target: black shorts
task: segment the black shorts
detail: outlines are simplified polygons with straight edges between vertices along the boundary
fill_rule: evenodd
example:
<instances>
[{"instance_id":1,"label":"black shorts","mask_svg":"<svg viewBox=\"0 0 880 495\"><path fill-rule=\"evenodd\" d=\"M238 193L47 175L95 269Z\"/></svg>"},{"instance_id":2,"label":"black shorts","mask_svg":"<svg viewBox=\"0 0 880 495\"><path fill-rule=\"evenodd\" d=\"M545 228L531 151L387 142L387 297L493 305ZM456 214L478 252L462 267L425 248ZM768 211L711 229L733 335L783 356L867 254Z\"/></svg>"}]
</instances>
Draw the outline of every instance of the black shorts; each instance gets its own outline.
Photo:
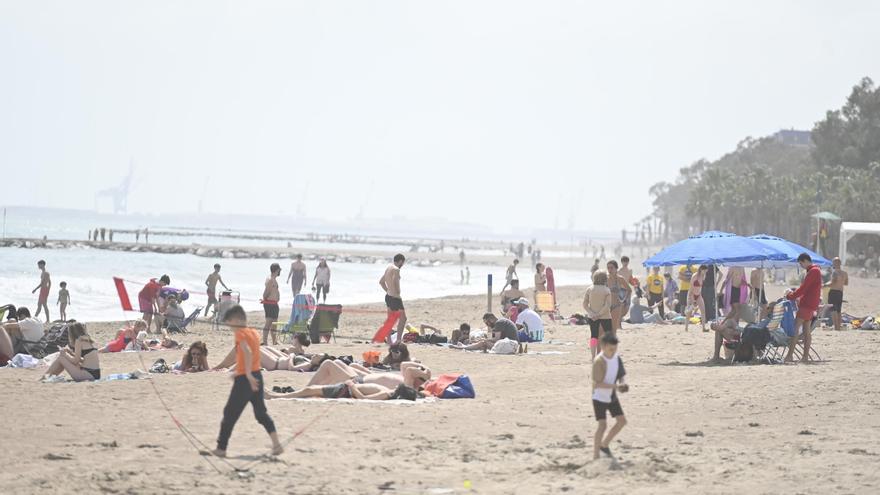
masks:
<instances>
[{"instance_id":1,"label":"black shorts","mask_svg":"<svg viewBox=\"0 0 880 495\"><path fill-rule=\"evenodd\" d=\"M595 338L598 339L600 326L604 331L606 333L612 333L612 319L605 319L593 320L588 318L587 320L590 327L591 338Z\"/></svg>"},{"instance_id":2,"label":"black shorts","mask_svg":"<svg viewBox=\"0 0 880 495\"><path fill-rule=\"evenodd\" d=\"M344 383L339 383L341 384L330 385L322 387L322 394L323 398L351 398L350 392L348 386Z\"/></svg>"},{"instance_id":3,"label":"black shorts","mask_svg":"<svg viewBox=\"0 0 880 495\"><path fill-rule=\"evenodd\" d=\"M404 310L403 302L401 298L395 297L388 295L385 296L385 301L387 308L391 311L400 311Z\"/></svg>"},{"instance_id":4,"label":"black shorts","mask_svg":"<svg viewBox=\"0 0 880 495\"><path fill-rule=\"evenodd\" d=\"M731 286L730 300L731 304L739 304L741 295L741 288L739 287L735 287Z\"/></svg>"},{"instance_id":5,"label":"black shorts","mask_svg":"<svg viewBox=\"0 0 880 495\"><path fill-rule=\"evenodd\" d=\"M277 320L279 315L279 305L276 303L263 303L264 310L264 314L267 319Z\"/></svg>"},{"instance_id":6,"label":"black shorts","mask_svg":"<svg viewBox=\"0 0 880 495\"><path fill-rule=\"evenodd\" d=\"M841 313L842 309L843 299L843 291L841 290L833 289L828 291L828 303L832 305L834 312Z\"/></svg>"},{"instance_id":7,"label":"black shorts","mask_svg":"<svg viewBox=\"0 0 880 495\"><path fill-rule=\"evenodd\" d=\"M316 297L321 297L319 296L323 293L326 298L326 296L329 292L330 288L329 284L316 284Z\"/></svg>"},{"instance_id":8,"label":"black shorts","mask_svg":"<svg viewBox=\"0 0 880 495\"><path fill-rule=\"evenodd\" d=\"M605 403L594 399L593 401L594 413L597 421L606 420L607 416L606 417L607 412L610 412L612 417L615 418L624 415L621 405L615 392L612 396L612 399L610 403Z\"/></svg>"}]
</instances>

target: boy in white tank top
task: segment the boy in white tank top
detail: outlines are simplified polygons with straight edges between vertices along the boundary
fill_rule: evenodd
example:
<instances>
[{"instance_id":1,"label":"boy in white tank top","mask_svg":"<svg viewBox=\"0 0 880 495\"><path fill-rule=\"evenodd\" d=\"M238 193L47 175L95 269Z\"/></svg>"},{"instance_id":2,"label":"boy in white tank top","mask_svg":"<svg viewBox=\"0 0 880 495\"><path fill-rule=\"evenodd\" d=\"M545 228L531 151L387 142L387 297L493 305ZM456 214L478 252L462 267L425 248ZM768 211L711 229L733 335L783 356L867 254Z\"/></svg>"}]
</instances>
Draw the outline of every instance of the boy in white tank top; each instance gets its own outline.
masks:
<instances>
[{"instance_id":1,"label":"boy in white tank top","mask_svg":"<svg viewBox=\"0 0 880 495\"><path fill-rule=\"evenodd\" d=\"M612 458L610 443L627 423L616 392L626 393L629 387L624 383L625 369L617 351L619 341L613 333L606 333L603 337L601 343L602 351L594 358L592 370L592 383L593 391L592 395L594 411L598 426L594 438L594 459L598 459L601 452ZM606 436L605 432L607 425L606 417L608 412L617 420Z\"/></svg>"}]
</instances>

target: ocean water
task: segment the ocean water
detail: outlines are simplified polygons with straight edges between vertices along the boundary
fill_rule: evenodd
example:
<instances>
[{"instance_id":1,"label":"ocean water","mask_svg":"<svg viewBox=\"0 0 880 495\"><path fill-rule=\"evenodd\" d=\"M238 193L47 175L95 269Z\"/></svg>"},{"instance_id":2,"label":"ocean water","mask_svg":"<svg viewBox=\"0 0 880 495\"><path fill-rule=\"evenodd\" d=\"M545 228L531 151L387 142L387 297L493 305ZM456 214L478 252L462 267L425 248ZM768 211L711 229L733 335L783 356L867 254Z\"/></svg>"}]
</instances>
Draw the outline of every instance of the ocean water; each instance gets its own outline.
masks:
<instances>
[{"instance_id":1,"label":"ocean water","mask_svg":"<svg viewBox=\"0 0 880 495\"><path fill-rule=\"evenodd\" d=\"M216 261L222 264L221 275L229 287L240 292L243 305L250 310L260 309L259 301L272 260L250 259L229 259L217 260L185 254L134 253L83 248L59 249L0 248L0 304L24 305L34 310L37 296L30 293L39 284L39 272L35 263L40 259L46 259L53 285L49 300L51 316L57 318L57 292L61 281L67 282L72 301L67 316L84 321L107 321L131 318L135 315L123 313L112 278L116 276L124 279L132 304L137 308L137 294L148 279L166 274L171 277L173 287L188 289L192 296L183 306L187 312L205 303L204 281ZM504 279L504 266L471 265L470 285L461 285L459 267L447 265L425 267L409 265L403 267L401 284L405 300L467 294L485 294L487 275L493 273L496 295ZM383 301L384 295L377 282L386 268L386 263L331 263L331 291L327 303L351 304ZM555 274L558 285L585 283L588 272L557 270ZM290 264L282 265L283 273L279 280L282 290L282 313L288 312L293 297L290 287L284 284ZM310 281L317 263L307 263Z\"/></svg>"},{"instance_id":2,"label":"ocean water","mask_svg":"<svg viewBox=\"0 0 880 495\"><path fill-rule=\"evenodd\" d=\"M24 305L34 310L37 296L30 293L39 283L38 259L46 260L53 284L50 300L50 316L57 317L57 292L61 281L67 281L72 303L67 316L84 321L108 321L134 317L122 311L113 281L114 276L123 278L133 305L137 306L137 294L147 280L166 274L171 277L173 287L188 289L192 297L183 305L187 313L206 302L204 281L215 262L222 263L222 278L230 288L240 292L243 305L250 310L257 310L271 262L280 262L284 271L278 282L282 287L282 317L293 302L291 288L284 283L290 266L282 260L248 259L213 259L185 254L134 253L77 247L66 249L0 248L0 304ZM212 224L181 216L175 217L117 216L79 211L13 208L7 218L6 233L7 237L26 237L56 239L86 239L89 229L101 226L130 229L148 227L152 230L198 230L198 237L150 236L150 243L174 243L181 244L286 246L286 241L255 240L221 237L223 233L266 235L302 234L299 230L285 228L274 219L236 219L228 224ZM470 265L470 284L462 284L458 265L420 266L406 265L402 273L403 299L429 298L453 295L485 294L488 274L494 275L496 295L503 283L505 266ZM348 305L383 301L384 295L377 282L386 268L385 263L339 263L330 263L332 272L331 289L328 303ZM302 246L305 252L352 253L361 250L375 251L389 258L398 252L408 252L407 238L399 238L401 243L335 243L324 241L296 241L293 246ZM555 270L557 285L584 284L588 278L588 263L584 263L584 271ZM523 274L523 289L531 288L531 277ZM502 254L502 250L489 247L480 254ZM313 275L316 262L307 262L309 277ZM576 249L571 256L583 256ZM373 233L377 237L384 237L384 233ZM115 240L127 240L125 235Z\"/></svg>"}]
</instances>

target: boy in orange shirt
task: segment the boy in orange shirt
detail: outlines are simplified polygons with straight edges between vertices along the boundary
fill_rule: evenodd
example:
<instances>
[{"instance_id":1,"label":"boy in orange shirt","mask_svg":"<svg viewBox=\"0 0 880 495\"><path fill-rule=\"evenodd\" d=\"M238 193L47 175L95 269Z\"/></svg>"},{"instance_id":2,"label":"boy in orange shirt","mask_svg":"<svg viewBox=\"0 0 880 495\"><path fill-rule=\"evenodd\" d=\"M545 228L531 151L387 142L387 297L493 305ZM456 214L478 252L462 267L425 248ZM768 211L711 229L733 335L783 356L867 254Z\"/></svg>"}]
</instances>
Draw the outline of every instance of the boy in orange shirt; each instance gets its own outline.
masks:
<instances>
[{"instance_id":1,"label":"boy in orange shirt","mask_svg":"<svg viewBox=\"0 0 880 495\"><path fill-rule=\"evenodd\" d=\"M274 423L266 410L260 360L260 336L257 331L247 326L246 314L241 306L235 305L225 312L224 322L235 330L235 347L236 359L234 383L229 398L225 407L216 449L212 453L219 457L225 457L229 438L236 423L248 402L252 404L256 419L265 428L273 443L272 455L280 455L284 450L280 444Z\"/></svg>"}]
</instances>

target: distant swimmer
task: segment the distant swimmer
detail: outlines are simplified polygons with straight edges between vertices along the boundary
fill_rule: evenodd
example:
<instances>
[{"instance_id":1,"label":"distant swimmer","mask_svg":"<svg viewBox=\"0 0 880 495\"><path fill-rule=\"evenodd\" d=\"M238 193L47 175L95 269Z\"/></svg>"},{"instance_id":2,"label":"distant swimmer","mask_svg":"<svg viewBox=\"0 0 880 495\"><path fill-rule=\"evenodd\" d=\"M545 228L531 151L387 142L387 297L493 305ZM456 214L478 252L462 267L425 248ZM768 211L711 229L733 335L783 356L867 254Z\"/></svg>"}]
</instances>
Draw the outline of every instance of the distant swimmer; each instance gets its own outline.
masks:
<instances>
[{"instance_id":1,"label":"distant swimmer","mask_svg":"<svg viewBox=\"0 0 880 495\"><path fill-rule=\"evenodd\" d=\"M50 320L49 312L47 303L51 284L50 275L46 268L46 262L43 260L39 260L37 264L38 267L41 272L40 283L31 293L36 293L39 289L37 308L34 317L38 319L40 313L43 309L47 324Z\"/></svg>"},{"instance_id":2,"label":"distant swimmer","mask_svg":"<svg viewBox=\"0 0 880 495\"><path fill-rule=\"evenodd\" d=\"M302 260L302 254L297 254L295 257L295 261L291 263L290 271L287 278L287 282L291 284L294 298L301 293L307 281L307 275L306 266Z\"/></svg>"},{"instance_id":3,"label":"distant swimmer","mask_svg":"<svg viewBox=\"0 0 880 495\"><path fill-rule=\"evenodd\" d=\"M407 319L405 310L401 295L400 278L400 271L405 262L405 256L402 254L397 254L393 259L393 263L387 267L379 283L382 288L386 293L385 300L389 316L394 312L399 312L397 328L397 338L396 342L402 342L403 333ZM391 345L390 333L387 342Z\"/></svg>"},{"instance_id":4,"label":"distant swimmer","mask_svg":"<svg viewBox=\"0 0 880 495\"><path fill-rule=\"evenodd\" d=\"M220 275L221 265L219 264L215 264L213 273L209 274L205 282L207 289L207 295L208 299L206 308L205 309L205 316L207 316L209 311L212 307L217 307L218 303L216 296L216 287L218 282L222 285L224 289L229 290L223 281Z\"/></svg>"}]
</instances>

